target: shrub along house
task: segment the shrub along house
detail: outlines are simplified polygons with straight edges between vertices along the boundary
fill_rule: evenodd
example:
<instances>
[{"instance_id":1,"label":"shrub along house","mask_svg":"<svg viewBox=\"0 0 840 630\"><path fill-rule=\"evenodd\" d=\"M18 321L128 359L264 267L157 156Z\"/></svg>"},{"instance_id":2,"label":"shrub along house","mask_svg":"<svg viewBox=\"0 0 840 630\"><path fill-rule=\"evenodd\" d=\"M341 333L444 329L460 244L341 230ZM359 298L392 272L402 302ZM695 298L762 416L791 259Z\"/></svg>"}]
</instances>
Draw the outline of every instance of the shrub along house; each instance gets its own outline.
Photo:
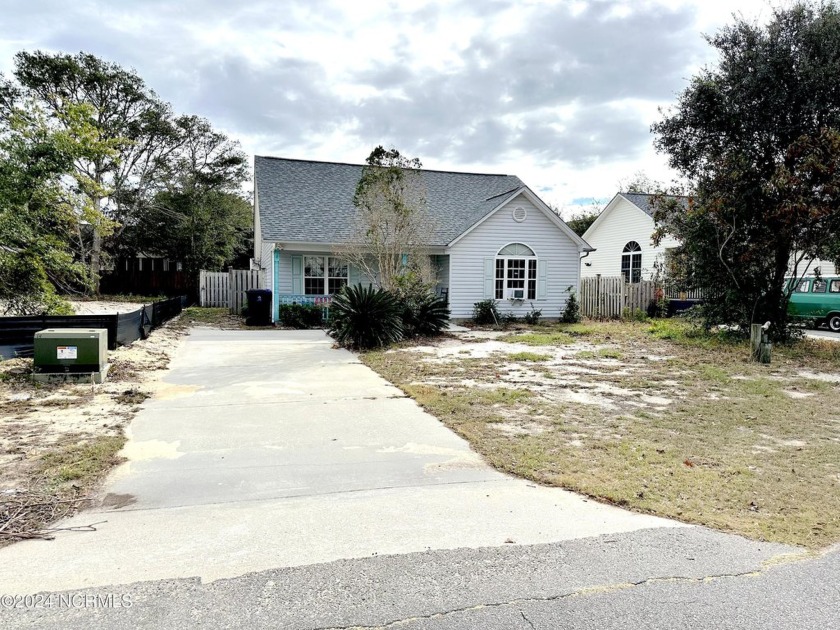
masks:
<instances>
[{"instance_id":1,"label":"shrub along house","mask_svg":"<svg viewBox=\"0 0 840 630\"><path fill-rule=\"evenodd\" d=\"M592 249L516 176L420 170L430 225L427 250L437 274L436 292L448 298L452 319L471 318L474 304L485 299L497 300L500 312L511 312L520 317L537 308L545 318L557 318L565 307L570 288L578 288L581 254ZM354 235L356 211L352 200L364 166L256 156L255 161L255 265L265 272L265 288L272 289L275 321L280 303L328 303L332 294L345 285L376 283L337 255Z\"/></svg>"}]
</instances>

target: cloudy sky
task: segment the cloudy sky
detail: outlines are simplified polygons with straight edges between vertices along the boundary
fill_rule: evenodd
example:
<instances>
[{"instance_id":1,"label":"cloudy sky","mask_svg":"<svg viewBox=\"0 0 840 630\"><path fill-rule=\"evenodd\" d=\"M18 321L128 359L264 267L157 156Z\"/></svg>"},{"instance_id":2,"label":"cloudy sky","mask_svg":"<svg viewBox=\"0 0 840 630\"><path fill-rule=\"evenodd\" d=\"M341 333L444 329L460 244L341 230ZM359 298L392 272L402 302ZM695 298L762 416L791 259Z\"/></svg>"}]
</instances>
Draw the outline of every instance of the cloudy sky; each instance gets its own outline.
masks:
<instances>
[{"instance_id":1,"label":"cloudy sky","mask_svg":"<svg viewBox=\"0 0 840 630\"><path fill-rule=\"evenodd\" d=\"M252 154L360 163L375 145L395 146L408 155L419 157L426 168L518 175L546 200L571 212L577 207L608 198L638 170L663 181L673 177L652 147L649 125L658 118L658 106L668 106L698 68L714 59L702 36L731 21L733 11L762 22L772 12L767 0L600 0L578 1L508 0L379 1L357 0L4 0L0 29L0 72L10 74L13 54L21 49L92 53L134 69L179 112L204 115Z\"/></svg>"}]
</instances>

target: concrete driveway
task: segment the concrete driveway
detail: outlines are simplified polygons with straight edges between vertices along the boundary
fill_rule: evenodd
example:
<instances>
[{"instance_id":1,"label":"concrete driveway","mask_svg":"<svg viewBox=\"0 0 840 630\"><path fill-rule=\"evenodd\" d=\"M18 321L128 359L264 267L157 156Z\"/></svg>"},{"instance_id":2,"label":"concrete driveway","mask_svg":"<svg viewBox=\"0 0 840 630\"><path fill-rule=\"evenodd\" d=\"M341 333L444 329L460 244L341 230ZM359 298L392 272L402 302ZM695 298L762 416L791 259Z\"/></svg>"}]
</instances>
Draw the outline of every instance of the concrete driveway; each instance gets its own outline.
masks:
<instances>
[{"instance_id":1,"label":"concrete driveway","mask_svg":"<svg viewBox=\"0 0 840 630\"><path fill-rule=\"evenodd\" d=\"M193 576L211 580L267 569L415 551L545 543L648 528L676 528L681 524L602 505L561 490L541 487L493 471L463 441L346 351L333 349L331 340L321 331L226 331L195 328L173 362L160 395L146 402L130 427L125 454L129 461L114 471L105 485L103 506L76 516L63 525L81 525L103 521L94 532L60 532L54 542L28 541L0 550L0 593L28 593Z\"/></svg>"}]
</instances>

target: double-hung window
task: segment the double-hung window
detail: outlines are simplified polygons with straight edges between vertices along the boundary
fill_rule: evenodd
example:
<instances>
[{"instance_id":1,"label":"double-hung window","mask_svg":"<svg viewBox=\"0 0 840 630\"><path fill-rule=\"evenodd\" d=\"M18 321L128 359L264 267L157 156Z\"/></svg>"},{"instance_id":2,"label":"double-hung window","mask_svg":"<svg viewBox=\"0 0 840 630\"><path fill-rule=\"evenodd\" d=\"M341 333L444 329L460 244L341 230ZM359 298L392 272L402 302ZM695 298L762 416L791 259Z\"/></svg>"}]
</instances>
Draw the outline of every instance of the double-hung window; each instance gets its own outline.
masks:
<instances>
[{"instance_id":1,"label":"double-hung window","mask_svg":"<svg viewBox=\"0 0 840 630\"><path fill-rule=\"evenodd\" d=\"M325 256L303 256L303 265L304 295L329 295L337 292L348 283L348 264L337 257Z\"/></svg>"},{"instance_id":2,"label":"double-hung window","mask_svg":"<svg viewBox=\"0 0 840 630\"><path fill-rule=\"evenodd\" d=\"M528 246L518 243L514 243L506 246L499 251L495 261L495 299L525 299L532 300L536 299L537 287L537 259L535 253Z\"/></svg>"}]
</instances>

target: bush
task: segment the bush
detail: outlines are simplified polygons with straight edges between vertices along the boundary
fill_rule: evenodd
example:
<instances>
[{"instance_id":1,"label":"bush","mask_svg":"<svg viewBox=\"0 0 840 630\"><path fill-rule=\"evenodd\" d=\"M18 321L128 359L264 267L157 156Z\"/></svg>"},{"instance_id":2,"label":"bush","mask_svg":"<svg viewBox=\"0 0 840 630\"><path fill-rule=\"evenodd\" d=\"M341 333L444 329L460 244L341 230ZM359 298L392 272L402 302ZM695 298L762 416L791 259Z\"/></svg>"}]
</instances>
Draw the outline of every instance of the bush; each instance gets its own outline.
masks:
<instances>
[{"instance_id":1,"label":"bush","mask_svg":"<svg viewBox=\"0 0 840 630\"><path fill-rule=\"evenodd\" d=\"M526 324L533 325L538 324L540 319L542 315L542 311L534 308L532 304L530 312L526 313L523 317Z\"/></svg>"},{"instance_id":2,"label":"bush","mask_svg":"<svg viewBox=\"0 0 840 630\"><path fill-rule=\"evenodd\" d=\"M499 323L502 328L506 328L515 323L516 323L517 319L516 315L511 311L506 313L502 313L499 317Z\"/></svg>"},{"instance_id":3,"label":"bush","mask_svg":"<svg viewBox=\"0 0 840 630\"><path fill-rule=\"evenodd\" d=\"M322 326L323 315L323 311L320 306L292 303L294 304L281 304L279 307L279 318L281 325L298 329L316 328Z\"/></svg>"},{"instance_id":4,"label":"bush","mask_svg":"<svg viewBox=\"0 0 840 630\"><path fill-rule=\"evenodd\" d=\"M625 307L622 312L621 319L627 321L633 321L642 322L647 321L648 317L646 312L640 308L632 309L628 307Z\"/></svg>"},{"instance_id":5,"label":"bush","mask_svg":"<svg viewBox=\"0 0 840 630\"><path fill-rule=\"evenodd\" d=\"M473 320L475 324L482 325L499 324L501 318L495 300L490 299L474 303L473 316Z\"/></svg>"},{"instance_id":6,"label":"bush","mask_svg":"<svg viewBox=\"0 0 840 630\"><path fill-rule=\"evenodd\" d=\"M397 279L394 295L400 305L403 336L407 338L417 336L433 336L440 335L447 326L449 319L449 310L446 300L435 295L430 285L421 281L416 274L408 274Z\"/></svg>"},{"instance_id":7,"label":"bush","mask_svg":"<svg viewBox=\"0 0 840 630\"><path fill-rule=\"evenodd\" d=\"M567 300L566 305L561 317L561 321L565 323L579 323L581 319L580 313L580 309L573 286L569 286L567 290L569 294Z\"/></svg>"},{"instance_id":8,"label":"bush","mask_svg":"<svg viewBox=\"0 0 840 630\"><path fill-rule=\"evenodd\" d=\"M340 345L357 349L367 349L385 346L400 340L402 336L402 316L400 304L393 294L385 290L357 285L344 287L333 299L330 312L329 331Z\"/></svg>"}]
</instances>

